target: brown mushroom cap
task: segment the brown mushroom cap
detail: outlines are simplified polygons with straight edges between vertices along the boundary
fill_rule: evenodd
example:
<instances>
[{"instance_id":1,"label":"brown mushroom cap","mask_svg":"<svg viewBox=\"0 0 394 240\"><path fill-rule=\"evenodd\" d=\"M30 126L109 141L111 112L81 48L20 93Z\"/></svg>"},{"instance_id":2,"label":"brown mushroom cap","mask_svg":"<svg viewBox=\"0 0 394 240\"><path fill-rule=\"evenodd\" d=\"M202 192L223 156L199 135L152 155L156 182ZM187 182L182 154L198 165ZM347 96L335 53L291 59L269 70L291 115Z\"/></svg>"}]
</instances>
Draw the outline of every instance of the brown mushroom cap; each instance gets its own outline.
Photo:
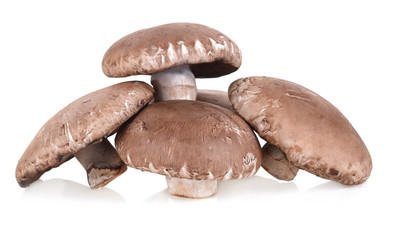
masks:
<instances>
[{"instance_id":1,"label":"brown mushroom cap","mask_svg":"<svg viewBox=\"0 0 394 240\"><path fill-rule=\"evenodd\" d=\"M232 111L233 111L231 103L228 97L228 93L223 91L215 90L202 90L198 89L197 92L197 96L196 100L199 101L210 103L226 108Z\"/></svg>"},{"instance_id":2,"label":"brown mushroom cap","mask_svg":"<svg viewBox=\"0 0 394 240\"><path fill-rule=\"evenodd\" d=\"M44 173L52 168L57 167L74 156L73 154L95 142L100 141L114 133L120 126L153 98L153 90L148 84L141 82L123 82L88 94L76 100L64 108L46 122L36 135L20 159L16 168L16 177L17 181L21 187L25 187L39 178Z\"/></svg>"},{"instance_id":3,"label":"brown mushroom cap","mask_svg":"<svg viewBox=\"0 0 394 240\"><path fill-rule=\"evenodd\" d=\"M241 64L241 52L235 43L225 35L218 31L203 25L190 23L171 23L137 31L122 38L113 44L107 51L104 56L102 63L102 67L105 74L109 77L124 77L133 75L150 74L178 66L185 65L189 65L195 77L207 78L212 77L217 77L231 73L237 70Z\"/></svg>"},{"instance_id":4,"label":"brown mushroom cap","mask_svg":"<svg viewBox=\"0 0 394 240\"><path fill-rule=\"evenodd\" d=\"M338 109L326 100L315 93L297 84L284 80L266 77L247 77L233 82L229 88L229 97L236 112L240 114L258 133L266 141L276 146L285 154L288 161L298 167L321 177L349 185L362 183L369 177L372 167L372 161L369 153L363 141L349 122Z\"/></svg>"},{"instance_id":5,"label":"brown mushroom cap","mask_svg":"<svg viewBox=\"0 0 394 240\"><path fill-rule=\"evenodd\" d=\"M117 133L115 141L116 148L120 156L127 165L134 168L164 175L170 177L203 180L227 180L235 178L244 178L255 174L261 163L261 151L258 140L251 129L239 116L228 110L215 105L201 102L184 100L173 100L151 104L145 108Z\"/></svg>"}]
</instances>

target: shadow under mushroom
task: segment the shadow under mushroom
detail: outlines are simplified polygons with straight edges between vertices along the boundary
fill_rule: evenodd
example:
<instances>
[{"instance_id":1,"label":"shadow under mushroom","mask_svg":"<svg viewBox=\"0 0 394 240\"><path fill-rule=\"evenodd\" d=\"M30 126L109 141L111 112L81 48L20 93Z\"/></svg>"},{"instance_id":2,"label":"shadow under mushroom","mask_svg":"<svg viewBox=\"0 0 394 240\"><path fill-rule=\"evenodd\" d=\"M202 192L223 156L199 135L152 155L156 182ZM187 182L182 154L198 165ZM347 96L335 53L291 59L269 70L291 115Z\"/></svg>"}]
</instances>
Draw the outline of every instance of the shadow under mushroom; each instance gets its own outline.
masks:
<instances>
[{"instance_id":1,"label":"shadow under mushroom","mask_svg":"<svg viewBox=\"0 0 394 240\"><path fill-rule=\"evenodd\" d=\"M241 196L242 198L253 199L261 197L265 195L276 195L282 193L286 193L299 192L298 188L294 182L276 181L278 180L262 177L256 175L245 179L237 180L237 179L226 181L222 181L218 182L218 189L217 194L205 200L215 199L215 201L226 201L237 200ZM177 197L170 194L167 189L163 189L163 190L153 195L146 199L146 202L153 203L163 203L171 201L181 202L190 201L190 199Z\"/></svg>"},{"instance_id":2,"label":"shadow under mushroom","mask_svg":"<svg viewBox=\"0 0 394 240\"><path fill-rule=\"evenodd\" d=\"M45 181L41 180L38 180L32 184L31 184L29 188L25 188L21 197L22 200L31 201L37 200L41 201L44 199L51 201L60 199L68 201L88 202L111 203L126 203L125 199L121 195L115 191L111 189L107 188L102 188L93 190L87 186L81 184L73 181L61 179L50 179Z\"/></svg>"}]
</instances>

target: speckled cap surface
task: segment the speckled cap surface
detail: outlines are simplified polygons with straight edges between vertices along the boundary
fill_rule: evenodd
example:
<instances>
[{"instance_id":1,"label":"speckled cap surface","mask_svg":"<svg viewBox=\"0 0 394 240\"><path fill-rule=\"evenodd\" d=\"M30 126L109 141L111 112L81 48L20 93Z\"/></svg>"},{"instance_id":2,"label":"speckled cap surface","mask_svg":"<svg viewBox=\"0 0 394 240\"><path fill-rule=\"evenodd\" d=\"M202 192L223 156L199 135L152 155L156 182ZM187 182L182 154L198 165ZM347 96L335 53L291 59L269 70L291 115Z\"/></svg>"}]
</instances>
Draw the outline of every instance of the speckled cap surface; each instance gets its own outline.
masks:
<instances>
[{"instance_id":1,"label":"speckled cap surface","mask_svg":"<svg viewBox=\"0 0 394 240\"><path fill-rule=\"evenodd\" d=\"M146 83L134 81L136 82L124 82L93 92L82 97L73 102L64 108L46 122L36 135L18 162L16 169L16 177L17 181L21 187L26 187L31 183L38 179L44 173L52 168L56 167L73 157L73 154L91 144L111 135L127 120L152 99L154 90Z\"/></svg>"},{"instance_id":2,"label":"speckled cap surface","mask_svg":"<svg viewBox=\"0 0 394 240\"><path fill-rule=\"evenodd\" d=\"M180 100L171 100L152 104L143 109L129 124L118 131L115 141L116 148L121 158L128 166L145 171L161 174L170 177L203 180L225 180L243 178L254 175L261 165L261 151L259 143L251 128L240 117L229 110L212 104L194 101Z\"/></svg>"},{"instance_id":3,"label":"speckled cap surface","mask_svg":"<svg viewBox=\"0 0 394 240\"><path fill-rule=\"evenodd\" d=\"M237 70L241 64L241 51L233 41L225 35L218 31L203 25L190 23L171 23L137 31L126 36L117 41L108 49L103 58L102 64L102 68L105 74L109 77L124 77L134 75L147 75L178 66L185 65L190 65L190 69L197 78L204 78L217 77L231 73Z\"/></svg>"},{"instance_id":4,"label":"speckled cap surface","mask_svg":"<svg viewBox=\"0 0 394 240\"><path fill-rule=\"evenodd\" d=\"M267 77L249 77L234 81L229 88L229 97L236 112L245 119L260 136L268 142L278 147L286 156L289 162L302 169L321 177L349 185L362 183L369 177L372 169L372 161L369 153L363 141L350 123L336 107L317 94L301 86L291 82L279 79Z\"/></svg>"}]
</instances>

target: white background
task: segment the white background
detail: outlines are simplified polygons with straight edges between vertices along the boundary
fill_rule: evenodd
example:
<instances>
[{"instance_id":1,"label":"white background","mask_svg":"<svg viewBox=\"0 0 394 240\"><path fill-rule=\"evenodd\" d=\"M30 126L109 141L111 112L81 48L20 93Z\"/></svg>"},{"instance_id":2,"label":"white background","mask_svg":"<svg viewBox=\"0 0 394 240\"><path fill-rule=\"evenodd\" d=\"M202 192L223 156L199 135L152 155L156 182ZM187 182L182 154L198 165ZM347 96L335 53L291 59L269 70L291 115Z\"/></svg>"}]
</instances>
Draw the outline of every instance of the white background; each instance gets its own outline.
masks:
<instances>
[{"instance_id":1,"label":"white background","mask_svg":"<svg viewBox=\"0 0 394 240\"><path fill-rule=\"evenodd\" d=\"M110 238L123 239L159 238L178 239L279 239L283 238L322 239L371 239L380 236L384 239L393 239L394 200L393 195L393 138L394 24L394 8L389 1L202 1L43 1L1 1L0 6L0 64L1 158L0 239L106 239ZM166 184L163 176L131 169L101 190L88 189L84 170L74 159L43 175L39 181L24 190L15 182L14 171L18 160L41 126L53 115L67 104L85 94L126 79L109 79L101 72L101 59L109 46L121 37L137 30L171 22L193 22L207 25L222 32L234 40L243 51L243 64L236 73L217 79L197 79L197 87L227 91L228 84L241 77L260 75L282 78L301 84L321 95L337 106L353 125L365 142L372 156L374 167L370 179L362 185L349 187L321 179L302 171L293 182L276 181L261 169L256 176L246 180L221 183L216 196L205 200L190 200L170 196L166 191ZM148 76L136 76L127 79L149 81Z\"/></svg>"}]
</instances>

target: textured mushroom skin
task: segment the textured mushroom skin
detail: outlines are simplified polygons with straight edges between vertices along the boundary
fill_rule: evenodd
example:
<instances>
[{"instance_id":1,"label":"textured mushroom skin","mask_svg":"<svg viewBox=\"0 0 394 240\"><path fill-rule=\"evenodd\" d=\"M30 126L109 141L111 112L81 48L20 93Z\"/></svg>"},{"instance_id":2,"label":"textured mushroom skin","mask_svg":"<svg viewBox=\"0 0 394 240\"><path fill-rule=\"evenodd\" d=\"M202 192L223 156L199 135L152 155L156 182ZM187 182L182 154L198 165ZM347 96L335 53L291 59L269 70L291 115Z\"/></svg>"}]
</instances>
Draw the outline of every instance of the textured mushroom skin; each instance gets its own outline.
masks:
<instances>
[{"instance_id":1,"label":"textured mushroom skin","mask_svg":"<svg viewBox=\"0 0 394 240\"><path fill-rule=\"evenodd\" d=\"M247 121L258 133L263 139L279 148L290 162L296 166L318 176L349 185L362 183L369 177L372 169L372 161L369 153L363 141L349 122L338 109L326 100L315 93L297 84L280 79L265 77L247 77L233 82L229 88L229 97L235 111Z\"/></svg>"},{"instance_id":2,"label":"textured mushroom skin","mask_svg":"<svg viewBox=\"0 0 394 240\"><path fill-rule=\"evenodd\" d=\"M178 66L185 65L189 65L195 77L216 77L228 74L237 70L241 64L241 51L234 42L225 35L218 31L203 25L190 23L173 23L136 31L122 38L113 44L107 51L103 58L102 64L102 68L105 74L109 77L124 77L133 75L150 74Z\"/></svg>"},{"instance_id":3,"label":"textured mushroom skin","mask_svg":"<svg viewBox=\"0 0 394 240\"><path fill-rule=\"evenodd\" d=\"M235 178L244 178L255 174L261 164L261 152L258 140L251 129L239 116L228 110L212 104L183 100L173 100L151 104L146 107L118 132L115 140L116 148L120 156L127 165L134 168L164 175L171 177L202 180L227 180Z\"/></svg>"},{"instance_id":4,"label":"textured mushroom skin","mask_svg":"<svg viewBox=\"0 0 394 240\"><path fill-rule=\"evenodd\" d=\"M94 92L81 97L64 108L51 118L47 122L38 132L18 162L16 169L16 177L17 181L21 187L26 187L38 179L44 173L52 168L56 167L73 157L73 154L93 143L111 135L128 119L152 99L154 90L147 84L142 82L124 82Z\"/></svg>"},{"instance_id":5,"label":"textured mushroom skin","mask_svg":"<svg viewBox=\"0 0 394 240\"><path fill-rule=\"evenodd\" d=\"M213 90L202 90L198 89L197 92L197 99L195 100L205 102L217 105L230 110L233 111L231 103L228 97L228 93L223 91Z\"/></svg>"}]
</instances>

